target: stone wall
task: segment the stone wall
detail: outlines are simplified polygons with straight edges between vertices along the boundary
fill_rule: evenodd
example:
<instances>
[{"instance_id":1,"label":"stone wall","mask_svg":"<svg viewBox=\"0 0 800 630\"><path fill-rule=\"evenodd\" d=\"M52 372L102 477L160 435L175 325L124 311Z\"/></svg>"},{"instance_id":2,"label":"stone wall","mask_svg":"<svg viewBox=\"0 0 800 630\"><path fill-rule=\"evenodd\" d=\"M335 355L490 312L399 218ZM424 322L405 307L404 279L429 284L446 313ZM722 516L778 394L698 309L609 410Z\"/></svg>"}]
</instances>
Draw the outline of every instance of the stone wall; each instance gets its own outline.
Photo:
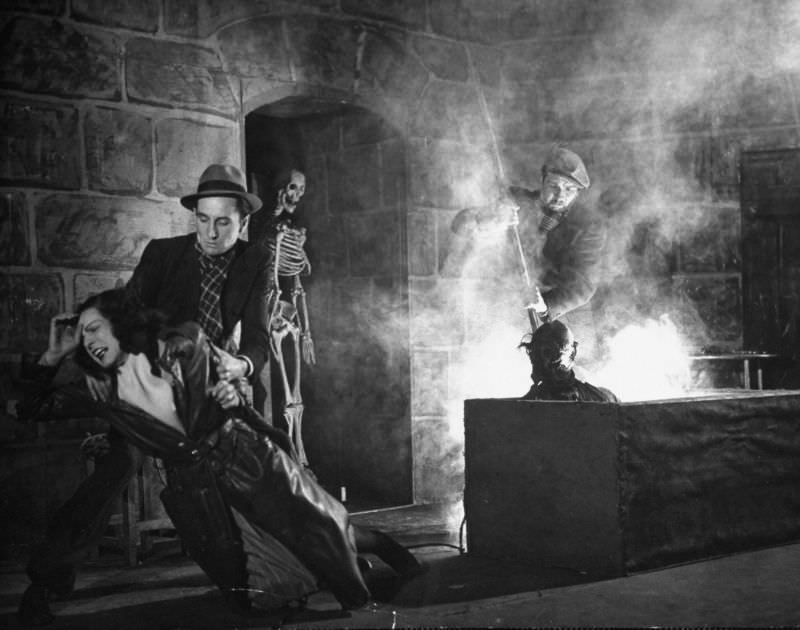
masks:
<instances>
[{"instance_id":1,"label":"stone wall","mask_svg":"<svg viewBox=\"0 0 800 630\"><path fill-rule=\"evenodd\" d=\"M289 98L343 103L369 110L399 130L403 138L406 211L402 258L407 266L410 355L410 399L415 499L427 502L461 492L461 400L484 393L491 369L470 355L503 322L508 334L495 344L515 344L525 324L510 294L485 263L469 274L447 267L451 219L461 208L487 206L497 197L497 180L536 187L541 161L552 142L568 143L585 157L594 182L590 197L607 213L614 236L608 261L627 260L626 267L609 266L606 288L598 298L599 311L637 312L641 304L619 305L619 295L637 295L653 304L652 277L669 286L665 303L680 295L731 305L721 314L700 310L713 323L700 341L734 346L742 336L739 321L728 312L738 308L738 157L743 149L799 145L797 4L790 0L714 2L511 0L412 0L404 2L319 0L97 2L92 0L11 0L0 14L0 88L4 149L0 154L1 287L0 351L7 362L42 347L49 315L75 303L91 291L125 280L148 238L187 231L191 217L176 203L208 162L243 162L243 116L266 104ZM382 262L369 221L353 216L371 264ZM721 224L727 237L712 248ZM699 226L714 237L693 239Z\"/></svg>"},{"instance_id":2,"label":"stone wall","mask_svg":"<svg viewBox=\"0 0 800 630\"><path fill-rule=\"evenodd\" d=\"M682 303L698 310L676 308L678 320L696 346L742 347L739 230L739 156L743 150L798 146L798 71L796 40L800 23L797 4L761 2L682 2L564 3L545 24L501 45L504 77L514 85L502 95L503 136L514 180L530 182L537 176L516 157L530 154L536 163L550 142L567 141L585 158L612 230L607 275L609 303L619 302L620 287L631 288L631 277L639 276L642 299L653 300L654 293L643 288L656 275L671 274L670 292L658 292L663 310ZM658 239L674 259L641 257L649 245L651 255ZM641 313L643 305L627 302L627 307Z\"/></svg>"},{"instance_id":3,"label":"stone wall","mask_svg":"<svg viewBox=\"0 0 800 630\"><path fill-rule=\"evenodd\" d=\"M486 44L466 44L441 31L452 6L430 7L422 0L404 3L318 1L292 2L189 2L174 0L139 3L53 0L5 3L0 19L3 36L0 76L5 146L0 162L4 256L2 274L4 311L0 320L2 358L13 370L22 352L38 352L44 345L50 315L73 306L89 293L125 281L148 239L191 230L190 215L177 204L180 195L192 190L201 171L209 162L243 162L243 116L264 104L288 97L343 101L376 113L402 132L405 142L392 192L413 210L392 254L405 267L408 247L420 276L435 282L437 256L432 236L438 213L487 200L490 193L475 185L465 194L462 186L473 179L472 167L490 159L484 148L485 128L476 99L475 68L491 67L493 52ZM369 267L386 264L385 246L371 237L387 231L364 216L349 217L361 256L353 264ZM419 499L430 500L461 490L417 473ZM436 441L425 418L413 418L417 442ZM428 292L412 279L408 301L424 305ZM13 379L4 376L4 399L14 397ZM18 430L7 415L2 426L9 438ZM408 392L408 365L397 383ZM354 280L358 293L370 289ZM426 356L425 342L413 343ZM436 469L435 461L428 461L423 468ZM415 406L427 413L428 404Z\"/></svg>"}]
</instances>

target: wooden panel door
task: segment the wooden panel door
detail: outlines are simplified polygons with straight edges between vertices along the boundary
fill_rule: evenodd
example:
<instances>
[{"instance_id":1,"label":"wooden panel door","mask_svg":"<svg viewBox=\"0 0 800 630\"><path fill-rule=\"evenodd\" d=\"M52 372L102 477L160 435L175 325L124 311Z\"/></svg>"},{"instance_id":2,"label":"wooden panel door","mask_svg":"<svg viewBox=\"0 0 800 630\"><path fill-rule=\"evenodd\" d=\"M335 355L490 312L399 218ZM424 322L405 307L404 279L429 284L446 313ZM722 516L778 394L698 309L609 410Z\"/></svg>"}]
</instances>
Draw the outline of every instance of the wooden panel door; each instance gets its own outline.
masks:
<instances>
[{"instance_id":1,"label":"wooden panel door","mask_svg":"<svg viewBox=\"0 0 800 630\"><path fill-rule=\"evenodd\" d=\"M743 278L743 320L745 349L774 352L786 357L794 357L798 351L798 325L800 321L800 149L743 152L741 162L741 183Z\"/></svg>"}]
</instances>

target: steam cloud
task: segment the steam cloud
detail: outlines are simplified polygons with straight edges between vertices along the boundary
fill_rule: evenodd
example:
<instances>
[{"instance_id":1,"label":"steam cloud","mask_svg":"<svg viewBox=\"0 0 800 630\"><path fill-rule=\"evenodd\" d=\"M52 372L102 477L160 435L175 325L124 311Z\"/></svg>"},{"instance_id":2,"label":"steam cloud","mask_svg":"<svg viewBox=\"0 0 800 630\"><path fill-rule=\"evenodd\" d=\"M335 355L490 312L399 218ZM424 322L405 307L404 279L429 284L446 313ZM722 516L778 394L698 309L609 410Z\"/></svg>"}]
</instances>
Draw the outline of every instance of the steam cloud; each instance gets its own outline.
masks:
<instances>
[{"instance_id":1,"label":"steam cloud","mask_svg":"<svg viewBox=\"0 0 800 630\"><path fill-rule=\"evenodd\" d=\"M605 18L591 37L568 39L555 34L550 47L571 47L568 76L503 79L500 101L515 106L545 91L552 105L554 135L537 144L519 145L507 134L501 147L507 172L517 174L507 183L537 187L541 162L550 143L563 143L584 156L594 185L585 199L607 217L609 230L603 281L593 305L598 347L577 356L592 369L602 368L606 341L630 323L648 326L668 314L688 346L698 350L719 341L672 278L677 250L684 270L693 271L690 247L723 241L726 245L705 253L721 271L738 269L739 208L736 188L739 150L776 146L782 126L793 128L800 123L795 93L800 62L800 1L765 2L746 0L677 1L601 3ZM517 303L518 276L495 275L494 281L463 282L457 290L478 291L466 303L494 303L492 334L468 339L469 349L454 372L453 394L462 397L517 397L525 391L510 369L528 371L519 364L516 344L528 326ZM462 269L462 278L483 278L495 255L484 241L471 257L444 265ZM531 50L530 42L518 41L503 45L507 66L539 68L548 64L532 58L511 58ZM476 379L474 375L487 375L491 363L502 363L496 344L506 344L504 379ZM595 121L598 127L586 133L571 128L575 121ZM518 124L525 112L505 111L497 118ZM461 428L461 406L454 403L450 421ZM482 171L475 178L492 179Z\"/></svg>"}]
</instances>

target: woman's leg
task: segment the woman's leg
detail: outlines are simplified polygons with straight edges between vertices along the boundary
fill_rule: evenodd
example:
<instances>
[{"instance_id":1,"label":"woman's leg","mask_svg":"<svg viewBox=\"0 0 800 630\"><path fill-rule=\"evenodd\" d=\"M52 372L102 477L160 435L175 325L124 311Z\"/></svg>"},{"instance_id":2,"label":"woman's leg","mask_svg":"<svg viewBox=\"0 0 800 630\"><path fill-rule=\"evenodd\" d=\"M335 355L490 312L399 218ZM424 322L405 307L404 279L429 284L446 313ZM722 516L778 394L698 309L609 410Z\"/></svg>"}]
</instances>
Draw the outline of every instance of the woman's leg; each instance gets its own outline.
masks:
<instances>
[{"instance_id":1,"label":"woman's leg","mask_svg":"<svg viewBox=\"0 0 800 630\"><path fill-rule=\"evenodd\" d=\"M22 599L19 608L19 615L23 625L42 625L53 620L47 601L49 592L62 596L70 595L73 587L76 570L93 546L102 538L118 498L141 464L141 453L129 444L114 430L109 435L110 452L95 459L95 471L82 482L72 497L58 509L49 521L45 541L32 550L27 569L31 582Z\"/></svg>"}]
</instances>

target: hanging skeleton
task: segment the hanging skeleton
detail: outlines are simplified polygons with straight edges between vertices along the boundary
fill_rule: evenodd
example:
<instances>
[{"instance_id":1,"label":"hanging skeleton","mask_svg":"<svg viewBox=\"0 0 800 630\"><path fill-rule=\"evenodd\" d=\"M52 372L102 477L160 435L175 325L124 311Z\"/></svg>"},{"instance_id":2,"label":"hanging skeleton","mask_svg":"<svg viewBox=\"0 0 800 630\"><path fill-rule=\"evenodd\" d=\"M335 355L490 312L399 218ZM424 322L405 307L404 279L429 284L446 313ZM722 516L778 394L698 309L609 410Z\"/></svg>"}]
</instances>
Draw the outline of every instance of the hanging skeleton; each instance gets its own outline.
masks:
<instances>
[{"instance_id":1,"label":"hanging skeleton","mask_svg":"<svg viewBox=\"0 0 800 630\"><path fill-rule=\"evenodd\" d=\"M300 274L311 272L311 266L304 249L307 229L295 227L294 212L305 191L305 175L297 170L290 170L282 179L267 241L272 254L271 283L267 299L271 350L279 369L284 394L283 413L289 435L295 446L300 462L306 466L308 462L302 439L302 426L303 404L301 393L301 360L312 366L315 362L314 348L311 333L305 292L300 281ZM289 378L284 350L284 343L288 337L293 377Z\"/></svg>"}]
</instances>

